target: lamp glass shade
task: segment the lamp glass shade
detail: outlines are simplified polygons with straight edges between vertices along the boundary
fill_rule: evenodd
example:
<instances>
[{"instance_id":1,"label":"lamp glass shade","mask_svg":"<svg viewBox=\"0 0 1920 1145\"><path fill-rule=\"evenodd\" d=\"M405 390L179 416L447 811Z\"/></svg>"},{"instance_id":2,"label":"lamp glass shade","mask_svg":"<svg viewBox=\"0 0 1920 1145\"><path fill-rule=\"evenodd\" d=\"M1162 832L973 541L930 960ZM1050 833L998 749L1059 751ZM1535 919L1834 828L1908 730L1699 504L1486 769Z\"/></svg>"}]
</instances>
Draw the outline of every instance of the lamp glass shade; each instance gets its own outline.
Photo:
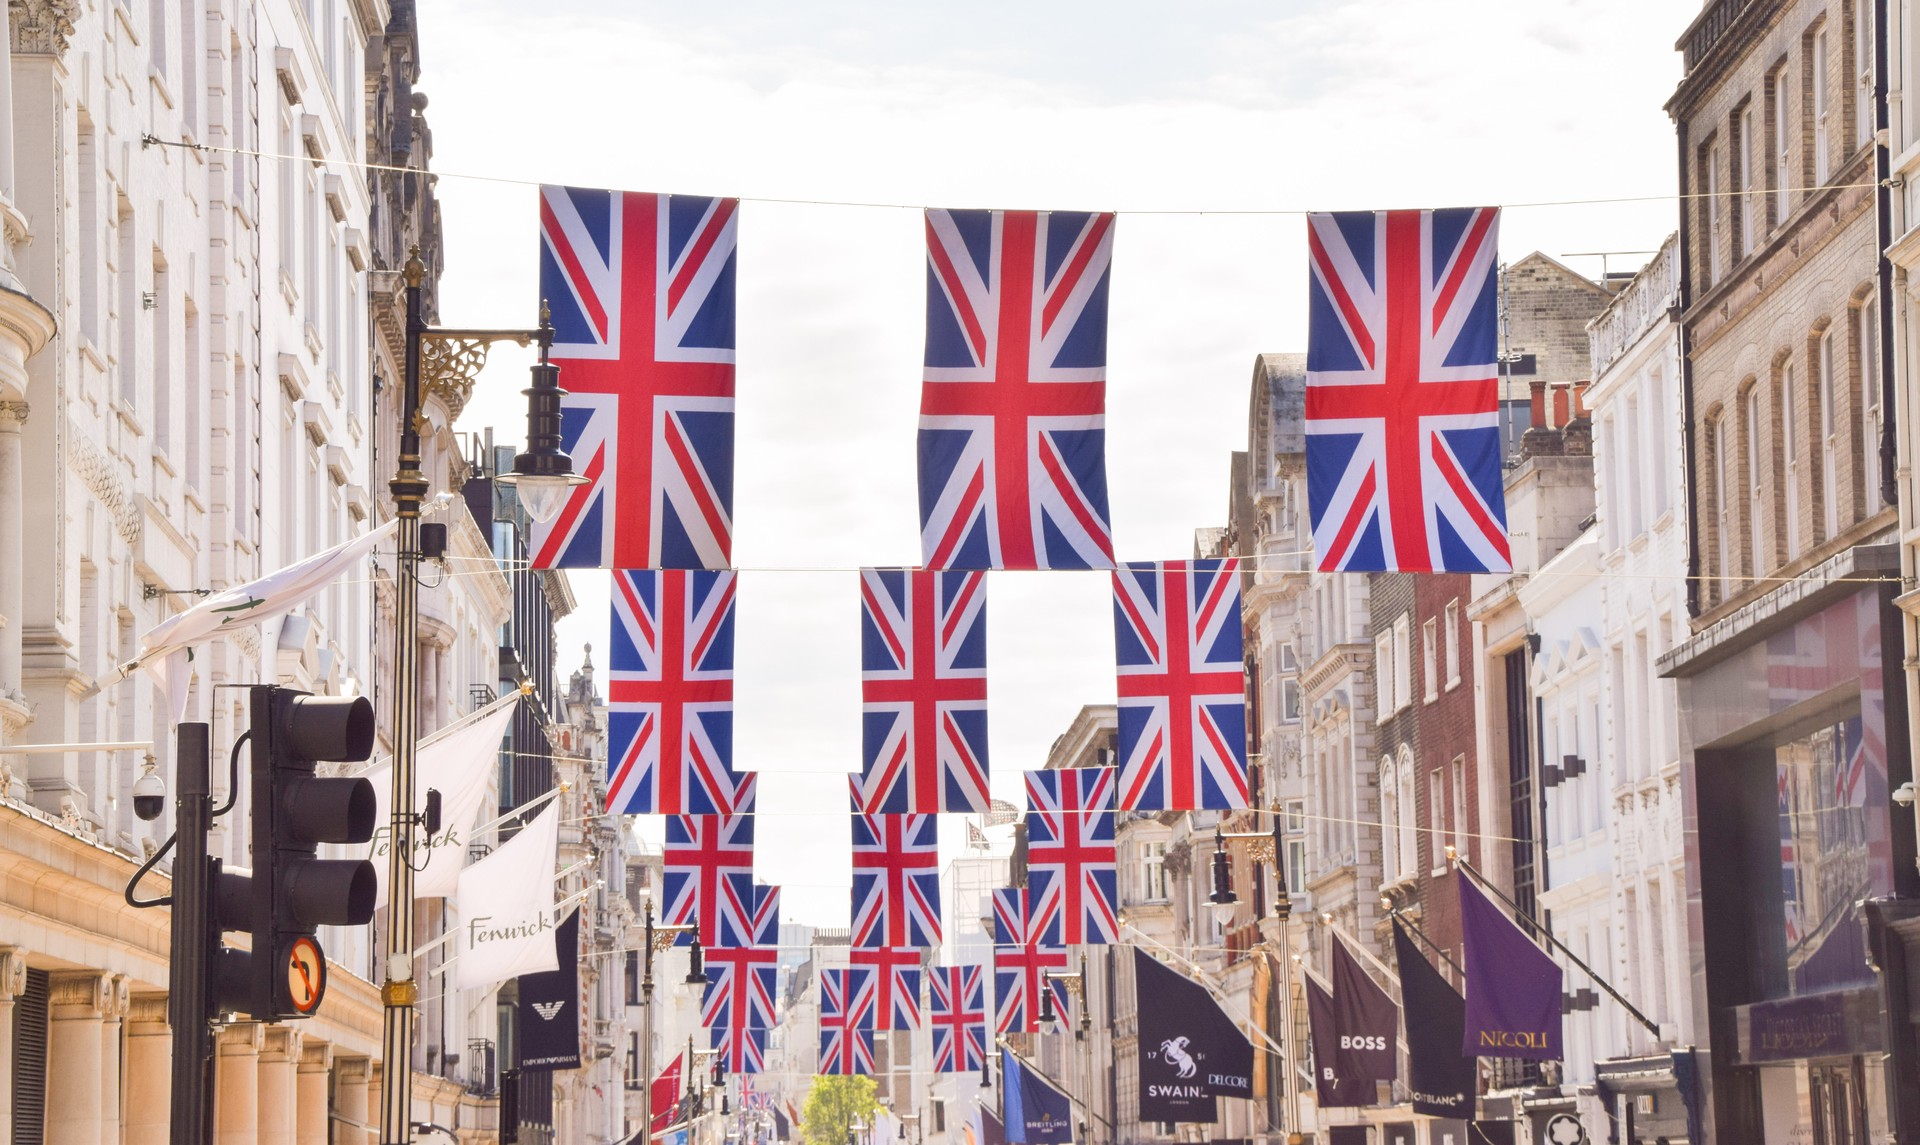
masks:
<instances>
[{"instance_id":1,"label":"lamp glass shade","mask_svg":"<svg viewBox=\"0 0 1920 1145\"><path fill-rule=\"evenodd\" d=\"M522 506L533 521L543 523L552 520L560 511L574 487L587 483L587 478L574 474L554 475L510 473L501 475L500 481L514 488Z\"/></svg>"},{"instance_id":2,"label":"lamp glass shade","mask_svg":"<svg viewBox=\"0 0 1920 1145\"><path fill-rule=\"evenodd\" d=\"M1237 905L1235 901L1216 901L1211 904L1211 911L1216 922L1223 927L1232 920Z\"/></svg>"}]
</instances>

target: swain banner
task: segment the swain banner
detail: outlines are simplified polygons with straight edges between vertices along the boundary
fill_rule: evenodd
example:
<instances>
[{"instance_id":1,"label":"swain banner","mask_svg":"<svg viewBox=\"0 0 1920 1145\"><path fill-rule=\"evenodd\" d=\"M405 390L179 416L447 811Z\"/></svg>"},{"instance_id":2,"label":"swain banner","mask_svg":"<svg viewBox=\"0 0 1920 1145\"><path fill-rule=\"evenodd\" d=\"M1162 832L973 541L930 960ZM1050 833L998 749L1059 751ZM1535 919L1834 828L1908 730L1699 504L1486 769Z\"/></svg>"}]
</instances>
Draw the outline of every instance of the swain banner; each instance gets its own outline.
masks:
<instances>
[{"instance_id":1,"label":"swain banner","mask_svg":"<svg viewBox=\"0 0 1920 1145\"><path fill-rule=\"evenodd\" d=\"M1215 1118L1215 1096L1250 1098L1253 1051L1246 1037L1199 983L1192 981L1135 947L1134 962L1139 1028L1140 1121L1209 1122Z\"/></svg>"}]
</instances>

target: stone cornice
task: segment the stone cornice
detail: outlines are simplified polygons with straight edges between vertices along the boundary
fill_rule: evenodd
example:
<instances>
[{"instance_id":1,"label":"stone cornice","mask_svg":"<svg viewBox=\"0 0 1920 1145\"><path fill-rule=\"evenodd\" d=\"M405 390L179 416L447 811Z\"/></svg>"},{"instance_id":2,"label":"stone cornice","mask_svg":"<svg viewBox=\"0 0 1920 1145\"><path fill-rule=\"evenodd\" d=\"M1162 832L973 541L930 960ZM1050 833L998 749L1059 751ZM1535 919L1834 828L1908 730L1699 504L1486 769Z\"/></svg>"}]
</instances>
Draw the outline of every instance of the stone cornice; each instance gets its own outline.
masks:
<instances>
[{"instance_id":1,"label":"stone cornice","mask_svg":"<svg viewBox=\"0 0 1920 1145\"><path fill-rule=\"evenodd\" d=\"M80 15L81 6L77 0L8 0L8 14L10 18L10 43L12 51L17 54L64 55L68 47L68 38L75 30L74 20Z\"/></svg>"}]
</instances>

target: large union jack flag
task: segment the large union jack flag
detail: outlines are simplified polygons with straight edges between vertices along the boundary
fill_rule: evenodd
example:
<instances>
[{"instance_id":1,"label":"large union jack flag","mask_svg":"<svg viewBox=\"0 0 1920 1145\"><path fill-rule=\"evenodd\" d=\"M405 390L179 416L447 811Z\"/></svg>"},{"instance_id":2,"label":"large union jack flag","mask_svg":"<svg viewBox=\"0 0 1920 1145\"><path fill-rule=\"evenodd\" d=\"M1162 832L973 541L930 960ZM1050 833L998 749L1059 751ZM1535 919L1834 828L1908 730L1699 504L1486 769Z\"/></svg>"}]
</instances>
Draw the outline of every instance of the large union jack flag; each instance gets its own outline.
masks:
<instances>
[{"instance_id":1,"label":"large union jack flag","mask_svg":"<svg viewBox=\"0 0 1920 1145\"><path fill-rule=\"evenodd\" d=\"M1108 568L1113 562L1104 462L1104 410L1108 287L1114 219L1112 214L928 209L928 283L926 351L919 440L919 488L924 566L931 568Z\"/></svg>"},{"instance_id":2,"label":"large union jack flag","mask_svg":"<svg viewBox=\"0 0 1920 1145\"><path fill-rule=\"evenodd\" d=\"M1107 767L1026 772L1028 804L1028 889L1042 944L1049 945L1116 942L1118 937L1117 902L1117 866L1114 806L1115 768Z\"/></svg>"},{"instance_id":3,"label":"large union jack flag","mask_svg":"<svg viewBox=\"0 0 1920 1145\"><path fill-rule=\"evenodd\" d=\"M863 771L852 780L854 810L870 814L921 812L982 812L988 809L986 638L986 573L866 569L862 571Z\"/></svg>"},{"instance_id":4,"label":"large union jack flag","mask_svg":"<svg viewBox=\"0 0 1920 1145\"><path fill-rule=\"evenodd\" d=\"M1492 572L1510 569L1497 412L1497 208L1323 213L1309 215L1310 267L1308 376L1306 396L1307 470L1314 550L1320 571Z\"/></svg>"},{"instance_id":5,"label":"large union jack flag","mask_svg":"<svg viewBox=\"0 0 1920 1145\"><path fill-rule=\"evenodd\" d=\"M1238 561L1230 559L1127 564L1113 574L1118 682L1119 809L1125 810L1233 809L1248 806L1243 650Z\"/></svg>"},{"instance_id":6,"label":"large union jack flag","mask_svg":"<svg viewBox=\"0 0 1920 1145\"><path fill-rule=\"evenodd\" d=\"M663 922L672 925L697 925L700 943L709 951L728 946L750 945L754 910L752 785L754 776L748 775L744 782L745 808L733 815L668 816L666 842L663 851ZM680 935L679 944L689 944L692 933Z\"/></svg>"},{"instance_id":7,"label":"large union jack flag","mask_svg":"<svg viewBox=\"0 0 1920 1145\"><path fill-rule=\"evenodd\" d=\"M718 1052L724 1068L729 1074L756 1074L765 1071L768 1031L763 1029L710 1026L709 1031L709 1047Z\"/></svg>"},{"instance_id":8,"label":"large union jack flag","mask_svg":"<svg viewBox=\"0 0 1920 1145\"><path fill-rule=\"evenodd\" d=\"M748 931L749 941L733 946L716 946L705 953L706 986L702 1006L702 1023L710 1028L766 1030L777 1022L774 998L778 965L780 916L778 887L754 886L754 908Z\"/></svg>"},{"instance_id":9,"label":"large union jack flag","mask_svg":"<svg viewBox=\"0 0 1920 1145\"><path fill-rule=\"evenodd\" d=\"M1030 904L1029 892L1021 888L1003 888L994 890L994 927L995 1027L997 1033L1024 1032L1039 1032L1040 993L1046 971L1065 971L1068 961L1066 948L1039 944L1039 928ZM1045 988L1053 990L1056 1013L1065 1013L1067 998L1060 983L1045 983Z\"/></svg>"},{"instance_id":10,"label":"large union jack flag","mask_svg":"<svg viewBox=\"0 0 1920 1145\"><path fill-rule=\"evenodd\" d=\"M868 1014L875 1029L917 1029L920 1025L920 1000L923 971L921 950L911 947L856 947L849 951L849 961L853 966L869 969L873 975L874 1004Z\"/></svg>"},{"instance_id":11,"label":"large union jack flag","mask_svg":"<svg viewBox=\"0 0 1920 1145\"><path fill-rule=\"evenodd\" d=\"M853 946L934 948L942 942L936 815L852 815L853 864L852 911Z\"/></svg>"},{"instance_id":12,"label":"large union jack flag","mask_svg":"<svg viewBox=\"0 0 1920 1145\"><path fill-rule=\"evenodd\" d=\"M608 735L608 810L628 814L724 814L736 810L742 778L732 770L733 635L736 574L730 571L614 571L613 575Z\"/></svg>"},{"instance_id":13,"label":"large union jack flag","mask_svg":"<svg viewBox=\"0 0 1920 1145\"><path fill-rule=\"evenodd\" d=\"M867 1011L873 1004L872 971L855 969L826 969L821 971L819 1003L820 1071L823 1075L870 1075L874 1070L874 1035Z\"/></svg>"},{"instance_id":14,"label":"large union jack flag","mask_svg":"<svg viewBox=\"0 0 1920 1145\"><path fill-rule=\"evenodd\" d=\"M986 1043L986 1017L982 966L972 965L933 967L930 976L929 1009L933 1035L934 1071L947 1073L974 1071L982 1067Z\"/></svg>"},{"instance_id":15,"label":"large union jack flag","mask_svg":"<svg viewBox=\"0 0 1920 1145\"><path fill-rule=\"evenodd\" d=\"M730 564L734 423L735 293L738 200L541 187L541 295L551 309L555 337L550 356L561 367L563 444L589 483L577 488L553 521L531 526L534 567L723 568Z\"/></svg>"}]
</instances>

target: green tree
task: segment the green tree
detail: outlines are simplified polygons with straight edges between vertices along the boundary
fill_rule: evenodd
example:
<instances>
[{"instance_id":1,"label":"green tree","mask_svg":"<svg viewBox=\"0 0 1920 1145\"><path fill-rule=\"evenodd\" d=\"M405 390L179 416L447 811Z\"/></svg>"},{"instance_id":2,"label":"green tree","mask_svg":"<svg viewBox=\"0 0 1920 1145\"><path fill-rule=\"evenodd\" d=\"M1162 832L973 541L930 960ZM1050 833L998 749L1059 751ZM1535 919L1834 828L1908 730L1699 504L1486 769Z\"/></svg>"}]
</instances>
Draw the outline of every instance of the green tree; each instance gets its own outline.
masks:
<instances>
[{"instance_id":1,"label":"green tree","mask_svg":"<svg viewBox=\"0 0 1920 1145\"><path fill-rule=\"evenodd\" d=\"M807 1145L847 1145L851 1127L856 1119L870 1124L878 1108L876 1084L872 1078L861 1076L815 1076L803 1109L803 1132Z\"/></svg>"}]
</instances>

